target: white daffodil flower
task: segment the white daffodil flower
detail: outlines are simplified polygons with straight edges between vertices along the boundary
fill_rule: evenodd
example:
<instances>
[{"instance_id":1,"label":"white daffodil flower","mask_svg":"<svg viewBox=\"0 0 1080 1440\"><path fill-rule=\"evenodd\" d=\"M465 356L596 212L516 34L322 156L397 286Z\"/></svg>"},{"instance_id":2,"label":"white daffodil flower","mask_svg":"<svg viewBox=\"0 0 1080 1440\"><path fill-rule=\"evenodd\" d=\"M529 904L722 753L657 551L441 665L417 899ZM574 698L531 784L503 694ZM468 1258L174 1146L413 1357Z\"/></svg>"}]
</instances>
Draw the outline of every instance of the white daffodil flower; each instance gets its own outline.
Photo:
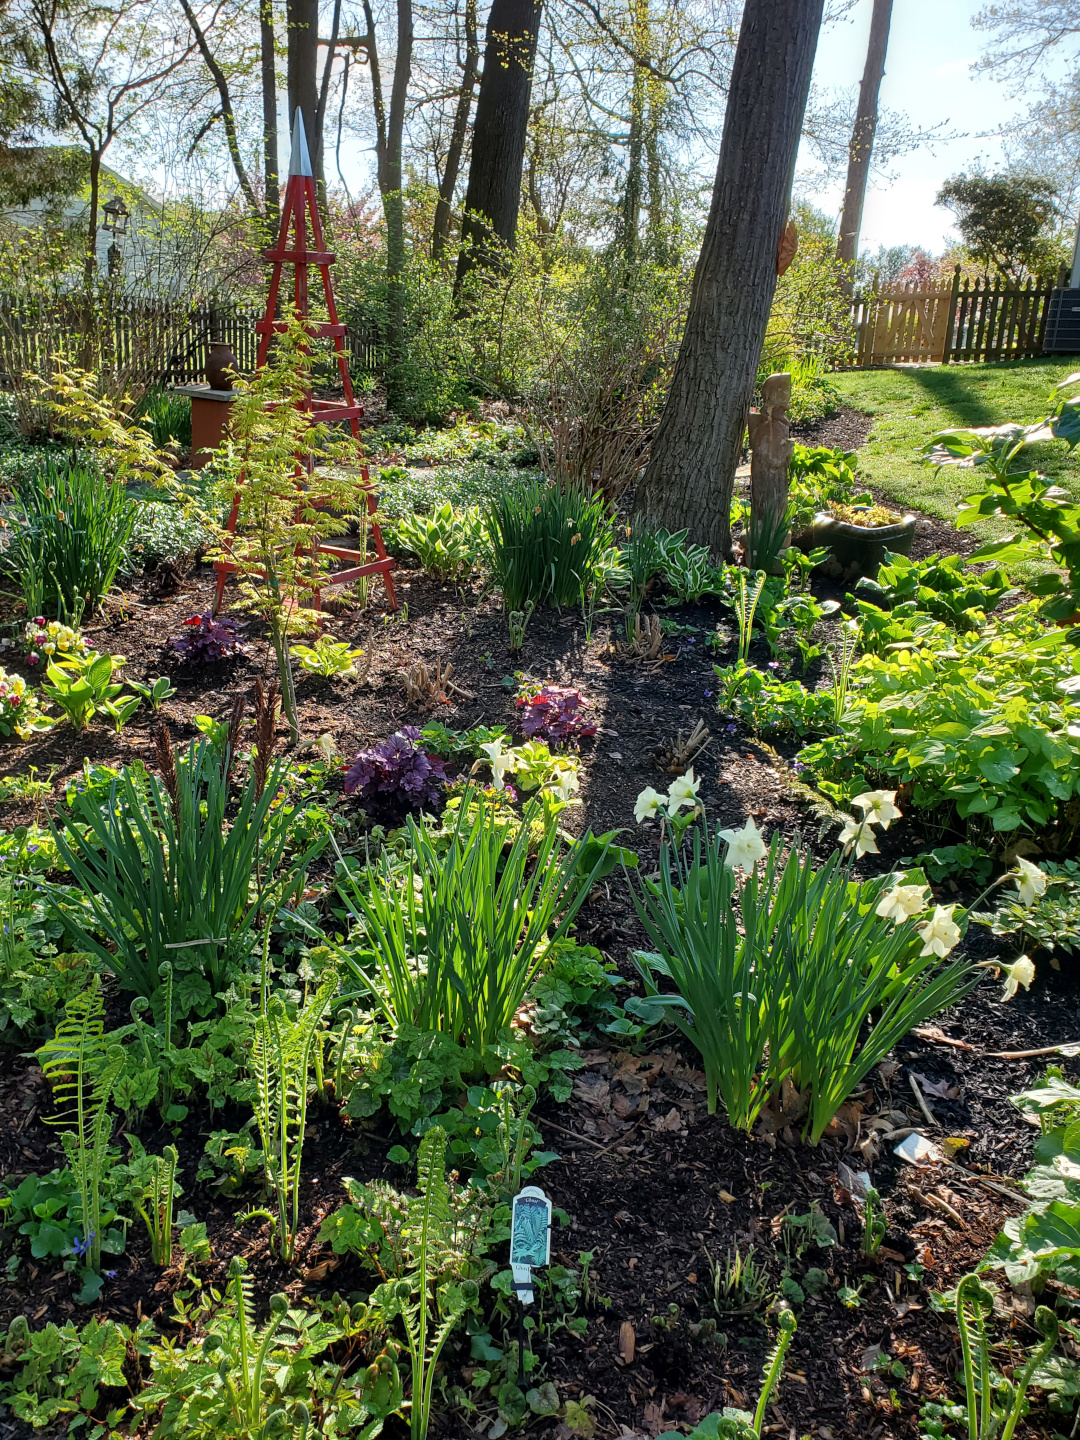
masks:
<instances>
[{"instance_id":1,"label":"white daffodil flower","mask_svg":"<svg viewBox=\"0 0 1080 1440\"><path fill-rule=\"evenodd\" d=\"M839 837L839 841L847 851L854 845L857 857L861 858L866 853L879 853L872 827L872 822L867 818L857 821L852 816L846 816L844 827Z\"/></svg>"},{"instance_id":2,"label":"white daffodil flower","mask_svg":"<svg viewBox=\"0 0 1080 1440\"><path fill-rule=\"evenodd\" d=\"M894 924L898 925L926 909L926 886L918 885L897 885L879 900L875 913L882 918L892 920Z\"/></svg>"},{"instance_id":3,"label":"white daffodil flower","mask_svg":"<svg viewBox=\"0 0 1080 1440\"><path fill-rule=\"evenodd\" d=\"M1047 876L1038 866L1018 856L1017 861L1017 873L1014 878L1018 888L1020 902L1026 906L1031 906L1036 898L1043 895L1047 888Z\"/></svg>"},{"instance_id":4,"label":"white daffodil flower","mask_svg":"<svg viewBox=\"0 0 1080 1440\"><path fill-rule=\"evenodd\" d=\"M1028 956L1022 956L1004 971L1004 989L1002 997L1003 1001L1011 999L1017 992L1019 986L1023 985L1025 989L1029 989L1031 983L1035 976L1035 966Z\"/></svg>"},{"instance_id":5,"label":"white daffodil flower","mask_svg":"<svg viewBox=\"0 0 1080 1440\"><path fill-rule=\"evenodd\" d=\"M634 816L637 823L641 823L646 819L656 815L662 808L666 810L666 801L664 796L652 787L646 787L637 797L634 810Z\"/></svg>"},{"instance_id":6,"label":"white daffodil flower","mask_svg":"<svg viewBox=\"0 0 1080 1440\"><path fill-rule=\"evenodd\" d=\"M685 774L679 777L670 784L668 791L668 812L674 816L683 808L694 808L697 803L697 796L701 781L695 779L693 770L691 767Z\"/></svg>"},{"instance_id":7,"label":"white daffodil flower","mask_svg":"<svg viewBox=\"0 0 1080 1440\"><path fill-rule=\"evenodd\" d=\"M929 920L917 928L917 933L923 942L922 956L933 954L944 959L961 940L961 931L952 918L956 905L945 906L936 906Z\"/></svg>"},{"instance_id":8,"label":"white daffodil flower","mask_svg":"<svg viewBox=\"0 0 1080 1440\"><path fill-rule=\"evenodd\" d=\"M569 803L572 796L580 790L580 778L574 769L567 767L558 769L552 778L551 787L554 794L565 803Z\"/></svg>"},{"instance_id":9,"label":"white daffodil flower","mask_svg":"<svg viewBox=\"0 0 1080 1440\"><path fill-rule=\"evenodd\" d=\"M317 748L325 761L330 762L333 758L336 752L336 744L333 735L328 732L320 735L316 743Z\"/></svg>"},{"instance_id":10,"label":"white daffodil flower","mask_svg":"<svg viewBox=\"0 0 1080 1440\"><path fill-rule=\"evenodd\" d=\"M505 783L503 777L505 773L513 773L516 768L516 759L511 751L505 750L501 737L491 742L481 745L481 749L487 756L492 770L494 789L499 790L505 789Z\"/></svg>"},{"instance_id":11,"label":"white daffodil flower","mask_svg":"<svg viewBox=\"0 0 1080 1440\"><path fill-rule=\"evenodd\" d=\"M759 830L752 819L748 818L741 830L724 830L719 832L720 838L726 842L728 848L724 863L730 868L740 867L745 871L751 871L758 861L767 855L768 849Z\"/></svg>"},{"instance_id":12,"label":"white daffodil flower","mask_svg":"<svg viewBox=\"0 0 1080 1440\"><path fill-rule=\"evenodd\" d=\"M896 791L877 790L864 793L854 798L852 804L863 811L863 822L887 829L893 819L902 818L902 811L895 805Z\"/></svg>"}]
</instances>

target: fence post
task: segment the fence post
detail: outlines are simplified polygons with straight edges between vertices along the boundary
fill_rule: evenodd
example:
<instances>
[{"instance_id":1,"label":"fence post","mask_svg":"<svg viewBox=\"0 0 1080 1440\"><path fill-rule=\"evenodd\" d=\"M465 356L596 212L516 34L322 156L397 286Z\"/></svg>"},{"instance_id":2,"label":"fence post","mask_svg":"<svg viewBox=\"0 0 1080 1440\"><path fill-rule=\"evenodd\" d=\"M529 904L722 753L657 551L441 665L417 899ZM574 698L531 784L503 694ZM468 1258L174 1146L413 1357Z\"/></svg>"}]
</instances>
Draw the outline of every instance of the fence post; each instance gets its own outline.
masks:
<instances>
[{"instance_id":1,"label":"fence post","mask_svg":"<svg viewBox=\"0 0 1080 1440\"><path fill-rule=\"evenodd\" d=\"M958 262L955 266L950 297L946 331L944 340L942 364L947 366L950 362L954 336L961 270L961 266Z\"/></svg>"}]
</instances>

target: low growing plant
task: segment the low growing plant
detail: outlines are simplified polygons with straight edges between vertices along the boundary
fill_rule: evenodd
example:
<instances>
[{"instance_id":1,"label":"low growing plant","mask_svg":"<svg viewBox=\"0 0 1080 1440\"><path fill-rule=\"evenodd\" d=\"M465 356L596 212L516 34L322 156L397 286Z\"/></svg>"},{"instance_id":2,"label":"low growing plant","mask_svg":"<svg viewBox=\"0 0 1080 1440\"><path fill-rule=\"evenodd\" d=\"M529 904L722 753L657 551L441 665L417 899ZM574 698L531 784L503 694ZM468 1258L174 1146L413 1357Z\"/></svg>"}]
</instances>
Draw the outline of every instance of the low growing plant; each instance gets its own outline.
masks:
<instances>
[{"instance_id":1,"label":"low growing plant","mask_svg":"<svg viewBox=\"0 0 1080 1440\"><path fill-rule=\"evenodd\" d=\"M396 533L402 545L416 555L425 571L437 582L460 580L475 568L484 546L484 530L479 508L457 510L447 501L428 515L413 513L400 516L395 523Z\"/></svg>"},{"instance_id":2,"label":"low growing plant","mask_svg":"<svg viewBox=\"0 0 1080 1440\"><path fill-rule=\"evenodd\" d=\"M195 667L214 665L244 653L244 646L239 637L239 628L236 622L226 617L216 616L208 612L190 616L184 623L185 628L182 634L170 640L170 646L185 664Z\"/></svg>"},{"instance_id":3,"label":"low growing plant","mask_svg":"<svg viewBox=\"0 0 1080 1440\"><path fill-rule=\"evenodd\" d=\"M365 652L361 649L352 647L346 642L334 641L330 636L322 635L311 645L296 644L291 647L291 655L298 660L303 671L329 679L339 679L353 680L361 678L359 663Z\"/></svg>"},{"instance_id":4,"label":"low growing plant","mask_svg":"<svg viewBox=\"0 0 1080 1440\"><path fill-rule=\"evenodd\" d=\"M47 665L55 659L63 660L69 657L82 658L89 652L90 647L77 629L56 620L47 621L44 616L38 616L32 621L27 623L23 629L21 644L28 665L35 666L44 660Z\"/></svg>"},{"instance_id":5,"label":"low growing plant","mask_svg":"<svg viewBox=\"0 0 1080 1440\"><path fill-rule=\"evenodd\" d=\"M3 1339L0 1365L5 1378L0 1384L0 1399L17 1419L40 1430L63 1422L67 1433L85 1433L92 1436L113 1431L129 1413L128 1400L109 1406L103 1423L96 1417L103 1390L121 1393L132 1390L124 1369L131 1358L148 1356L154 1327L152 1321L142 1318L134 1328L105 1319L91 1318L82 1328L72 1320L60 1326L52 1322L33 1332L25 1316L14 1316Z\"/></svg>"},{"instance_id":6,"label":"low growing plant","mask_svg":"<svg viewBox=\"0 0 1080 1440\"><path fill-rule=\"evenodd\" d=\"M123 697L124 682L114 682L113 675L124 663L124 657L90 651L81 656L71 655L60 663L51 663L47 670L48 683L43 683L41 690L64 714L76 731L84 731L99 710L105 710L117 724L118 731L140 701L136 696L130 710L127 709L133 697Z\"/></svg>"},{"instance_id":7,"label":"low growing plant","mask_svg":"<svg viewBox=\"0 0 1080 1440\"><path fill-rule=\"evenodd\" d=\"M13 734L22 739L48 729L54 722L44 715L37 695L21 676L9 674L0 668L0 735L8 737Z\"/></svg>"},{"instance_id":8,"label":"low growing plant","mask_svg":"<svg viewBox=\"0 0 1080 1440\"><path fill-rule=\"evenodd\" d=\"M596 722L588 717L589 703L577 689L546 684L525 686L516 699L516 707L521 713L521 724L524 735L530 739L535 737L548 741L567 743L594 736L597 730Z\"/></svg>"},{"instance_id":9,"label":"low growing plant","mask_svg":"<svg viewBox=\"0 0 1080 1440\"><path fill-rule=\"evenodd\" d=\"M365 801L406 807L410 810L435 810L441 805L447 778L442 760L421 747L421 731L414 726L406 726L386 740L356 754L345 776L345 794L357 794Z\"/></svg>"}]
</instances>

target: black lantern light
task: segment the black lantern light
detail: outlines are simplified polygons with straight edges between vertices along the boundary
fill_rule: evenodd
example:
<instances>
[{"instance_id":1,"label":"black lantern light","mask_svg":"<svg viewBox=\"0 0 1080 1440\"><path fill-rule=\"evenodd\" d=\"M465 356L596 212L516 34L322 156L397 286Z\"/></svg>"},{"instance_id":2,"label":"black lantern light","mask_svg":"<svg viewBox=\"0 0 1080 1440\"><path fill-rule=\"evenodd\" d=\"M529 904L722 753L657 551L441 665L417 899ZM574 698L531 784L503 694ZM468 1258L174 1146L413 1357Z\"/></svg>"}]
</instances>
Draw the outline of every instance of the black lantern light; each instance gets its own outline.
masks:
<instances>
[{"instance_id":1,"label":"black lantern light","mask_svg":"<svg viewBox=\"0 0 1080 1440\"><path fill-rule=\"evenodd\" d=\"M103 228L117 236L123 236L126 232L130 213L120 196L115 195L103 206Z\"/></svg>"}]
</instances>

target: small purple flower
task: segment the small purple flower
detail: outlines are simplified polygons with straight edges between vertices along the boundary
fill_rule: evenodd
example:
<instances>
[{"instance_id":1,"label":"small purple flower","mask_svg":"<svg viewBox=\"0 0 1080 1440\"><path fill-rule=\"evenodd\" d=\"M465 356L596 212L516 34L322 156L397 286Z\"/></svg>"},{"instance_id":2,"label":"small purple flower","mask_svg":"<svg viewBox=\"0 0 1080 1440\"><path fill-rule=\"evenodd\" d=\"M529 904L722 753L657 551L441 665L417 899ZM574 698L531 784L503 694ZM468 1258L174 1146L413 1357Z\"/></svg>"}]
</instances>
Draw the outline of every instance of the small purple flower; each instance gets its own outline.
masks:
<instances>
[{"instance_id":1,"label":"small purple flower","mask_svg":"<svg viewBox=\"0 0 1080 1440\"><path fill-rule=\"evenodd\" d=\"M710 689L705 689L703 693L705 698L711 698L712 693Z\"/></svg>"},{"instance_id":2,"label":"small purple flower","mask_svg":"<svg viewBox=\"0 0 1080 1440\"><path fill-rule=\"evenodd\" d=\"M33 853L37 852L39 848L39 844L33 843L35 844L30 844L26 847L28 853Z\"/></svg>"},{"instance_id":3,"label":"small purple flower","mask_svg":"<svg viewBox=\"0 0 1080 1440\"><path fill-rule=\"evenodd\" d=\"M737 730L737 726L733 723L729 723L726 727L726 733L730 734L734 734Z\"/></svg>"},{"instance_id":4,"label":"small purple flower","mask_svg":"<svg viewBox=\"0 0 1080 1440\"><path fill-rule=\"evenodd\" d=\"M96 1232L92 1228L85 1240L80 1237L74 1237L72 1241L72 1249L74 1254L78 1257L84 1257L90 1249Z\"/></svg>"},{"instance_id":5,"label":"small purple flower","mask_svg":"<svg viewBox=\"0 0 1080 1440\"><path fill-rule=\"evenodd\" d=\"M774 669L779 669L780 665L780 661L773 660L767 663L767 668Z\"/></svg>"},{"instance_id":6,"label":"small purple flower","mask_svg":"<svg viewBox=\"0 0 1080 1440\"><path fill-rule=\"evenodd\" d=\"M110 1280L115 1279L119 1270L113 1269L103 1271L104 1276Z\"/></svg>"}]
</instances>

